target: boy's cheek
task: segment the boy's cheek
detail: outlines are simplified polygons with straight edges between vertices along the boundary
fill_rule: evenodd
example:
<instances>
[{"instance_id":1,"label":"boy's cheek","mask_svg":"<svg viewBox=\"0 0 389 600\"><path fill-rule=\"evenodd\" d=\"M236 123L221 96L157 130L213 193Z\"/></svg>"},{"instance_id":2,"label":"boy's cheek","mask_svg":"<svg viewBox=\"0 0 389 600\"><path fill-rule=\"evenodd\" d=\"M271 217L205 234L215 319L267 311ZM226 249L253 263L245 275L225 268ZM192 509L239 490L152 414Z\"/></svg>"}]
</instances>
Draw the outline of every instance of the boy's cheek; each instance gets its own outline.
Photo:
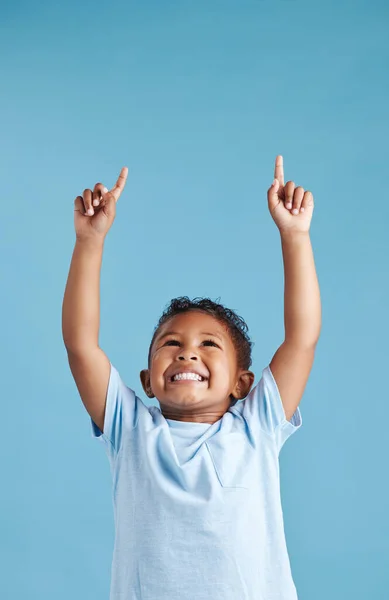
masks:
<instances>
[{"instance_id":1,"label":"boy's cheek","mask_svg":"<svg viewBox=\"0 0 389 600\"><path fill-rule=\"evenodd\" d=\"M153 390L155 394L160 391L165 389L165 380L163 376L157 376L153 375L151 378L151 383Z\"/></svg>"}]
</instances>

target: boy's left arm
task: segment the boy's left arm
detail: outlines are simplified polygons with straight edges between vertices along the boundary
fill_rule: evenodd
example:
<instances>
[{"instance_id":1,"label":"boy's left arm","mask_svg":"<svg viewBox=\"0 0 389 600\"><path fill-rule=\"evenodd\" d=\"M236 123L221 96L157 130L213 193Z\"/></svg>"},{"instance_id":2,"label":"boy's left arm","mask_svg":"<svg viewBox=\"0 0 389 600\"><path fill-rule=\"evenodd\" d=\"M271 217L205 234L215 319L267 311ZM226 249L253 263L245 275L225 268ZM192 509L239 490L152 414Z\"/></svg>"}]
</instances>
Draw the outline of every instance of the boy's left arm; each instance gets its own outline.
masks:
<instances>
[{"instance_id":1,"label":"boy's left arm","mask_svg":"<svg viewBox=\"0 0 389 600\"><path fill-rule=\"evenodd\" d=\"M299 404L303 394L312 368L316 346L320 335L321 325L321 305L319 285L317 277L309 231L314 207L312 194L291 182L284 184L283 165L282 156L276 158L275 179L268 193L269 210L280 231L285 277L284 298L284 311L285 339L270 362L270 368L279 390L287 420L291 419Z\"/></svg>"}]
</instances>

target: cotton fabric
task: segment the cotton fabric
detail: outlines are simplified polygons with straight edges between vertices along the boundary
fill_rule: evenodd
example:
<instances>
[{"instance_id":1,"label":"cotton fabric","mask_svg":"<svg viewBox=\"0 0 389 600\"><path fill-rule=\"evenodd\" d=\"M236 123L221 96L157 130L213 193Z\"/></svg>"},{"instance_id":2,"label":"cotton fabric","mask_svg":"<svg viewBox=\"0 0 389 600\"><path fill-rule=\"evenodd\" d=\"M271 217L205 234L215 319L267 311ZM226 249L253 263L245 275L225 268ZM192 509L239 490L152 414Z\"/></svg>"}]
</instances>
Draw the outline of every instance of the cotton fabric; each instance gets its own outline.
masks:
<instances>
[{"instance_id":1,"label":"cotton fabric","mask_svg":"<svg viewBox=\"0 0 389 600\"><path fill-rule=\"evenodd\" d=\"M110 600L297 600L297 595L292 576L285 538L280 491L279 453L285 442L302 424L300 409L287 422L277 386L269 365L262 372L262 377L244 400L234 405L214 424L176 421L164 418L159 407L145 405L132 389L126 386L115 367L111 364L103 433L91 419L92 436L104 445L111 469L115 535L111 573Z\"/></svg>"}]
</instances>

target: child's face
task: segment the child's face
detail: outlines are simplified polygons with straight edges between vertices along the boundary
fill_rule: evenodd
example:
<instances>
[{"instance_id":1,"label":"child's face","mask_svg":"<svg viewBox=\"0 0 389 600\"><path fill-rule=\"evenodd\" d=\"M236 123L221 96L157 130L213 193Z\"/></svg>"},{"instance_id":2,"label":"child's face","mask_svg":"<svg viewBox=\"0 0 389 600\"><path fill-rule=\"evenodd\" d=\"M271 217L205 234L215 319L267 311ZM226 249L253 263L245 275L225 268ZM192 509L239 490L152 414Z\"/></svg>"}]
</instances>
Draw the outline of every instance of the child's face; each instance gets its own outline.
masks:
<instances>
[{"instance_id":1,"label":"child's face","mask_svg":"<svg viewBox=\"0 0 389 600\"><path fill-rule=\"evenodd\" d=\"M254 380L253 373L238 368L236 351L228 331L217 319L203 312L193 310L172 317L159 330L151 350L150 369L141 371L141 379L144 390L149 397L156 397L160 403L161 411L166 418L185 421L216 422L228 409L231 403L230 394L238 399L243 398L248 394ZM197 373L202 377L202 381L190 379L172 380L173 375L185 372Z\"/></svg>"}]
</instances>

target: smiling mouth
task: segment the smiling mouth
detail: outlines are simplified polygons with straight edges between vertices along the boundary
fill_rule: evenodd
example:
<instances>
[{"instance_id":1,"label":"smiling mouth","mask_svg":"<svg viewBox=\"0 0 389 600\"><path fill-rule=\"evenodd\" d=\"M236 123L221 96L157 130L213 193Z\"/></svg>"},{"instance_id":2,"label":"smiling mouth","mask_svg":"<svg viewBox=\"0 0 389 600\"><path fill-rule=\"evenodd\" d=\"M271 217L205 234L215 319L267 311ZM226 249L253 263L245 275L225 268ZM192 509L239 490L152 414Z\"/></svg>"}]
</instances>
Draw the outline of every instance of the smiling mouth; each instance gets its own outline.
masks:
<instances>
[{"instance_id":1,"label":"smiling mouth","mask_svg":"<svg viewBox=\"0 0 389 600\"><path fill-rule=\"evenodd\" d=\"M193 383L198 384L203 383L208 381L208 378L200 376L201 375L196 375L196 377L181 376L180 374L178 377L175 375L173 376L168 378L169 383L179 384L186 383Z\"/></svg>"}]
</instances>

